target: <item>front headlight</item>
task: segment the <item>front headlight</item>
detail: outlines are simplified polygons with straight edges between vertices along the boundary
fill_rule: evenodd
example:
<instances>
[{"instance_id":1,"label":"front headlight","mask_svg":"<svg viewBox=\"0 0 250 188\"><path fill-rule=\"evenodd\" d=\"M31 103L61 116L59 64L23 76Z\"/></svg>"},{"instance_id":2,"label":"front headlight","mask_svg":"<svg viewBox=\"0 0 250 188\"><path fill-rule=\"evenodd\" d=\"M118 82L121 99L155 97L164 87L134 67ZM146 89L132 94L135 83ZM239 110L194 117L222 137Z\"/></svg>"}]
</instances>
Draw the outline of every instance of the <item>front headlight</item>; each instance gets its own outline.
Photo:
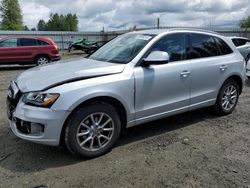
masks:
<instances>
[{"instance_id":1,"label":"front headlight","mask_svg":"<svg viewBox=\"0 0 250 188\"><path fill-rule=\"evenodd\" d=\"M51 107L58 98L59 96L59 94L53 93L44 93L36 92L34 93L28 93L24 95L23 100L24 103L27 104L40 107L47 107L47 108Z\"/></svg>"}]
</instances>

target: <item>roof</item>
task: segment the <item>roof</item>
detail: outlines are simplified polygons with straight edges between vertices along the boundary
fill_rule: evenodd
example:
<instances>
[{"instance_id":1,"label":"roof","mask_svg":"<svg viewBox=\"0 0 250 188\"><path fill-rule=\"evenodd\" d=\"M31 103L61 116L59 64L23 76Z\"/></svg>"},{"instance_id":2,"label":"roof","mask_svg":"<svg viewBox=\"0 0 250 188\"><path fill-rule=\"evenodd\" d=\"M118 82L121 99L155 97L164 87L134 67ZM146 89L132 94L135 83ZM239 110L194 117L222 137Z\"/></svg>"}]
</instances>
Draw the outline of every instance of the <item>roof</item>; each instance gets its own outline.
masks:
<instances>
[{"instance_id":1,"label":"roof","mask_svg":"<svg viewBox=\"0 0 250 188\"><path fill-rule=\"evenodd\" d=\"M4 37L0 38L0 40L2 40L14 38L20 39L21 38L35 39L44 41L50 43L51 45L53 41L48 37L42 36L6 36L8 37Z\"/></svg>"},{"instance_id":2,"label":"roof","mask_svg":"<svg viewBox=\"0 0 250 188\"><path fill-rule=\"evenodd\" d=\"M138 33L145 34L149 34L156 35L169 32L175 32L173 31L180 32L178 31L185 32L196 32L209 34L220 35L222 35L218 33L213 31L200 29L190 28L171 28L169 29L157 29L145 30L135 31Z\"/></svg>"},{"instance_id":3,"label":"roof","mask_svg":"<svg viewBox=\"0 0 250 188\"><path fill-rule=\"evenodd\" d=\"M245 37L231 36L227 38L234 39L242 39L249 40L249 39Z\"/></svg>"},{"instance_id":4,"label":"roof","mask_svg":"<svg viewBox=\"0 0 250 188\"><path fill-rule=\"evenodd\" d=\"M0 38L2 39L15 38L19 38L17 39L22 38L26 38L37 39L41 39L45 40L43 39L50 40L50 38L49 37L41 36L7 36L5 37Z\"/></svg>"}]
</instances>

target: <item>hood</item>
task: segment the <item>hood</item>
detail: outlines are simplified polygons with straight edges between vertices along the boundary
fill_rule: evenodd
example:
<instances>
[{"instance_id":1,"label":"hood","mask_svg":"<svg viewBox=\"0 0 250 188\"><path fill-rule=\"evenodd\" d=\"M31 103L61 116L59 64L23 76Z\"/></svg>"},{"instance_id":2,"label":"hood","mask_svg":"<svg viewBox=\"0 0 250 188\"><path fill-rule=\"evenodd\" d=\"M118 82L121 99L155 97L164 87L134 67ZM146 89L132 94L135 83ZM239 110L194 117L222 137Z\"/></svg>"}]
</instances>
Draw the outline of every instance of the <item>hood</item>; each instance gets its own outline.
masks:
<instances>
[{"instance_id":1,"label":"hood","mask_svg":"<svg viewBox=\"0 0 250 188\"><path fill-rule=\"evenodd\" d=\"M107 75L120 73L124 70L125 66L124 64L117 64L99 61L83 58L75 60L70 60L66 62L60 62L46 65L38 67L32 68L22 73L17 77L16 81L19 88L22 92L39 91L45 90L52 87L66 83L71 82L78 80L82 80Z\"/></svg>"}]
</instances>

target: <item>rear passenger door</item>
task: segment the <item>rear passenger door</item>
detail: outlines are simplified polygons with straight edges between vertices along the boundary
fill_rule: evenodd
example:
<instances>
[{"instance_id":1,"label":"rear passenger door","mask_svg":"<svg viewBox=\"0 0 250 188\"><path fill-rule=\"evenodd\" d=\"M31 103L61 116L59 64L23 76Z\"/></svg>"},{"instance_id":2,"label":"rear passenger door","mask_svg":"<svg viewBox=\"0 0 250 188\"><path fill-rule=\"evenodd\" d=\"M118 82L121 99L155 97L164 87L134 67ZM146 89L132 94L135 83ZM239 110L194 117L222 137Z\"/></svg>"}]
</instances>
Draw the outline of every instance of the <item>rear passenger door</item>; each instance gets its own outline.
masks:
<instances>
[{"instance_id":1,"label":"rear passenger door","mask_svg":"<svg viewBox=\"0 0 250 188\"><path fill-rule=\"evenodd\" d=\"M39 46L37 45L39 45L36 39L26 38L21 38L19 39L18 40L18 49L16 53L17 53L17 54L20 58L20 60L30 62L30 61L34 61L34 57L38 50L39 50Z\"/></svg>"},{"instance_id":2,"label":"rear passenger door","mask_svg":"<svg viewBox=\"0 0 250 188\"><path fill-rule=\"evenodd\" d=\"M191 84L191 109L192 109L213 104L216 100L218 91L218 87L220 87L220 83L224 80L228 69L227 69L230 63L230 55L232 52L231 48L222 40L218 38L209 35L193 33L189 35L189 40L190 48L189 46L187 57L192 67L191 70L192 81Z\"/></svg>"}]
</instances>

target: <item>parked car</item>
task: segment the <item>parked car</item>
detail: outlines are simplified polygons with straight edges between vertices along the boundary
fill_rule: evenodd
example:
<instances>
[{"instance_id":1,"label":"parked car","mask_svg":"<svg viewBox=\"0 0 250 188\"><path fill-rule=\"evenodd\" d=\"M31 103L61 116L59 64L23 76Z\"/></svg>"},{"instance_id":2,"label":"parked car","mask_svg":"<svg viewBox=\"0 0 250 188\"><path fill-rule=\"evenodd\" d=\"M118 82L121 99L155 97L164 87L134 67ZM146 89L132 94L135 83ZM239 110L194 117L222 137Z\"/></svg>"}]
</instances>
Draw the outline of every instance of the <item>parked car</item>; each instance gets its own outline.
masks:
<instances>
[{"instance_id":1,"label":"parked car","mask_svg":"<svg viewBox=\"0 0 250 188\"><path fill-rule=\"evenodd\" d=\"M13 63L22 64L34 64L41 65L49 63L53 61L55 61L60 60L60 56L58 47L57 46L50 38L44 37L30 37L26 36L28 37L10 37L2 38L0 41L0 65L5 64L15 64Z\"/></svg>"},{"instance_id":2,"label":"parked car","mask_svg":"<svg viewBox=\"0 0 250 188\"><path fill-rule=\"evenodd\" d=\"M70 43L68 49L69 54L71 51L72 50L81 50L85 52L86 54L90 54L94 52L95 51L100 48L101 45L97 42L92 42L85 39L80 39L80 40Z\"/></svg>"},{"instance_id":3,"label":"parked car","mask_svg":"<svg viewBox=\"0 0 250 188\"><path fill-rule=\"evenodd\" d=\"M250 59L250 39L242 37L230 37L236 47L240 52L245 59L247 63Z\"/></svg>"},{"instance_id":4,"label":"parked car","mask_svg":"<svg viewBox=\"0 0 250 188\"><path fill-rule=\"evenodd\" d=\"M250 80L250 61L249 59L246 65L246 75L249 80Z\"/></svg>"},{"instance_id":5,"label":"parked car","mask_svg":"<svg viewBox=\"0 0 250 188\"><path fill-rule=\"evenodd\" d=\"M14 134L18 137L31 142L56 146L64 142L71 153L85 157L96 157L109 151L114 145L123 129L158 119L201 108L212 106L218 115L226 115L232 113L235 108L242 90L245 73L244 59L229 39L216 33L199 30L171 29L167 30L150 30L127 33L116 38L105 45L87 58L67 63L54 64L33 68L22 73L12 81L8 91L7 103L10 126Z\"/></svg>"}]
</instances>

